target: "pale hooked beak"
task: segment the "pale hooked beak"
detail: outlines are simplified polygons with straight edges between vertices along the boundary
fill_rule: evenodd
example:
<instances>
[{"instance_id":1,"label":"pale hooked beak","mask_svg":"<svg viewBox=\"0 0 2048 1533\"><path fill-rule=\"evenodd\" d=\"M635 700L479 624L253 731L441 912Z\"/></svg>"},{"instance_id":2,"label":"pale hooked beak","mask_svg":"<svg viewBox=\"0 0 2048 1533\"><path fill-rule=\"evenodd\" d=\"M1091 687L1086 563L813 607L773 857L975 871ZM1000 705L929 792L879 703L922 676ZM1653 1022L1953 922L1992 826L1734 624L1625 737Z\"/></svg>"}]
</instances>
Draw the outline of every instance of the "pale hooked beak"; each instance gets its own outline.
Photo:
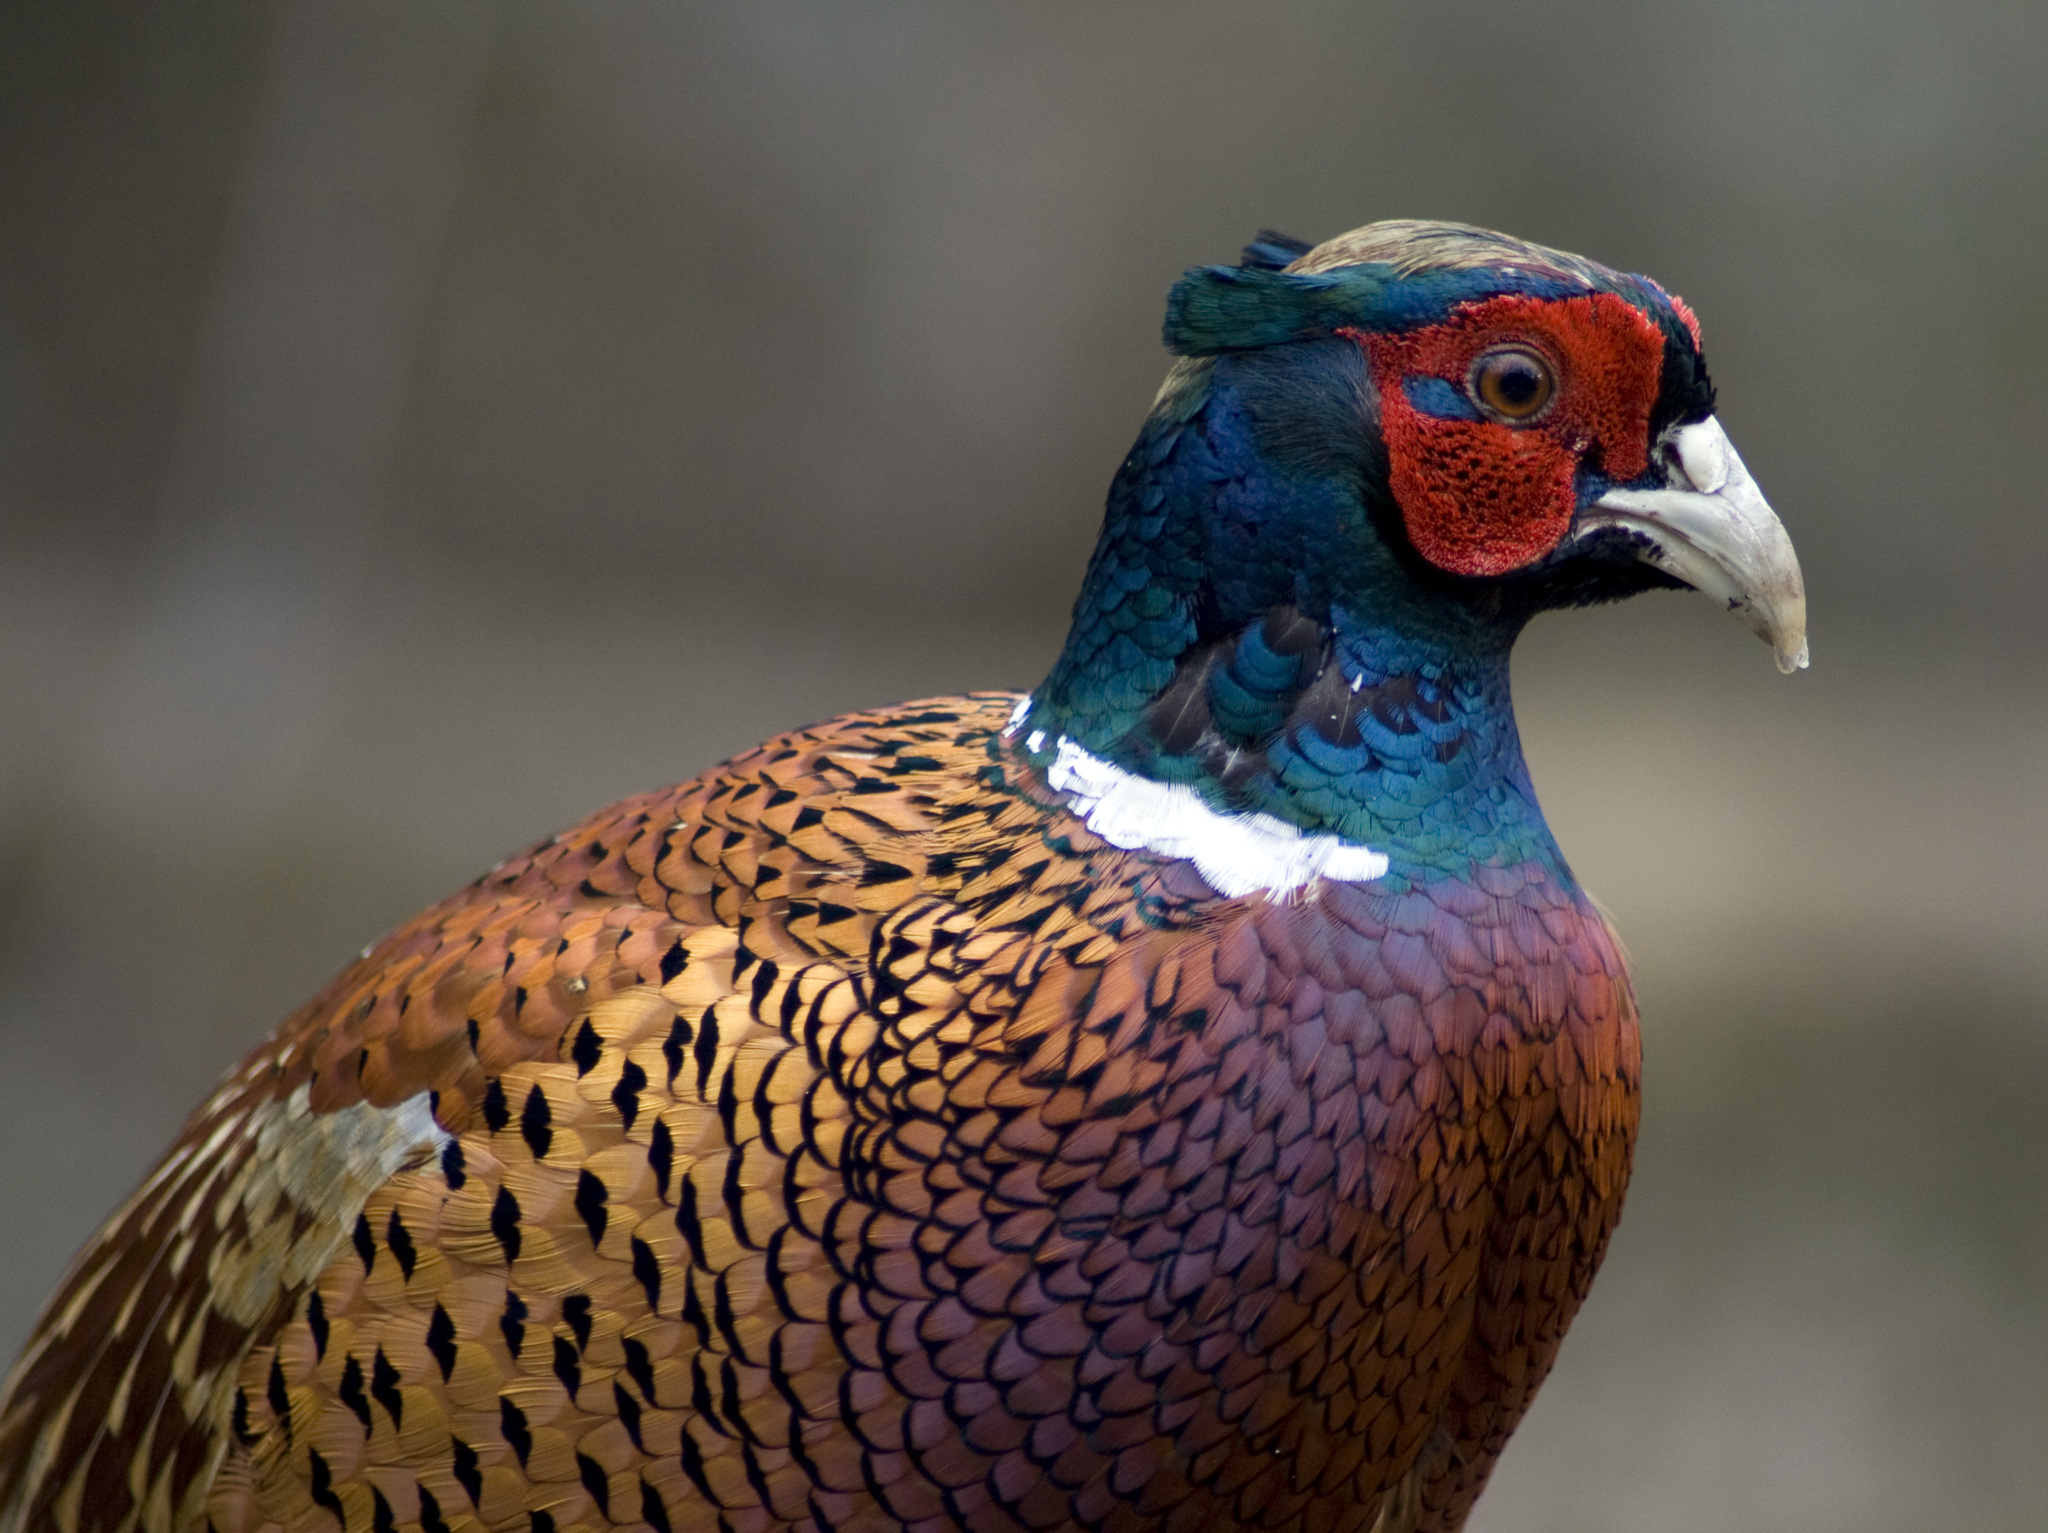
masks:
<instances>
[{"instance_id":1,"label":"pale hooked beak","mask_svg":"<svg viewBox=\"0 0 2048 1533\"><path fill-rule=\"evenodd\" d=\"M1612 489L1595 501L1580 518L1580 535L1597 528L1616 526L1647 540L1637 557L1726 605L1773 648L1779 670L1788 674L1808 666L1803 579L1792 543L1715 417L1679 428L1667 438L1674 456L1669 487L1661 489Z\"/></svg>"}]
</instances>

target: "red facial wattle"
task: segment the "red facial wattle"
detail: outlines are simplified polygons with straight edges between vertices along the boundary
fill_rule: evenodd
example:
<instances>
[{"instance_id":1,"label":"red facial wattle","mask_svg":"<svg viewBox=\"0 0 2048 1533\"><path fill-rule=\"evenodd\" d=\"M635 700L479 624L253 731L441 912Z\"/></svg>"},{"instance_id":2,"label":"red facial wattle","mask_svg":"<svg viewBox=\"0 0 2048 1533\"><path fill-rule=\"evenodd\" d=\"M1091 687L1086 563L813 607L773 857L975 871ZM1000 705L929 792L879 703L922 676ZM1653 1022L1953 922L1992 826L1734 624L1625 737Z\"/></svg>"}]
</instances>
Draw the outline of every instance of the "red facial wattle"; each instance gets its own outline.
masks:
<instances>
[{"instance_id":1,"label":"red facial wattle","mask_svg":"<svg viewBox=\"0 0 2048 1533\"><path fill-rule=\"evenodd\" d=\"M1379 396L1392 492L1410 542L1426 560L1450 574L1493 577L1524 567L1550 552L1566 536L1576 509L1576 473L1586 453L1597 445L1603 469L1616 480L1634 479L1648 467L1649 419L1661 372L1664 335L1650 318L1617 294L1601 293L1562 299L1504 295L1460 308L1442 323L1397 334L1347 332L1363 347ZM1547 360L1557 380L1550 403L1524 424L1488 418L1445 418L1417 408L1404 384L1439 379L1465 397L1473 367L1486 352L1504 345L1518 346Z\"/></svg>"}]
</instances>

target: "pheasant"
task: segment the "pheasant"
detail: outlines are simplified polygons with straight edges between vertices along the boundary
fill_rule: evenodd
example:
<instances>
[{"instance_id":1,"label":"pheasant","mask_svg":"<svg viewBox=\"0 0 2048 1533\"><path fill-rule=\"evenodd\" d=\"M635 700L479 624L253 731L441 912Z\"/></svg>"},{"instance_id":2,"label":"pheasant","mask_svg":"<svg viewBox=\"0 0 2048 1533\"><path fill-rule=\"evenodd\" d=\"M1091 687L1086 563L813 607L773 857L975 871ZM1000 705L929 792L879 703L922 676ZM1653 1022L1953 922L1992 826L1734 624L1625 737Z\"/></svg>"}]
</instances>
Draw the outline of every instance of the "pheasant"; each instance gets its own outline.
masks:
<instances>
[{"instance_id":1,"label":"pheasant","mask_svg":"<svg viewBox=\"0 0 2048 1533\"><path fill-rule=\"evenodd\" d=\"M1508 688L1510 645L1534 613L1688 585L1737 610L1791 670L1805 664L1803 585L1791 544L1719 425L1692 312L1650 280L1465 225L1387 221L1310 247L1263 233L1238 265L1191 269L1170 293L1164 339L1177 358L1115 482L1063 651L1039 688L914 702L785 734L685 784L627 800L513 858L368 949L233 1070L75 1263L13 1372L0 1411L0 1533L465 1533L1051 1530L1390 1533L1460 1528L1550 1365L1618 1220L1638 1117L1638 1021L1620 946L1546 830L1519 747Z\"/></svg>"}]
</instances>

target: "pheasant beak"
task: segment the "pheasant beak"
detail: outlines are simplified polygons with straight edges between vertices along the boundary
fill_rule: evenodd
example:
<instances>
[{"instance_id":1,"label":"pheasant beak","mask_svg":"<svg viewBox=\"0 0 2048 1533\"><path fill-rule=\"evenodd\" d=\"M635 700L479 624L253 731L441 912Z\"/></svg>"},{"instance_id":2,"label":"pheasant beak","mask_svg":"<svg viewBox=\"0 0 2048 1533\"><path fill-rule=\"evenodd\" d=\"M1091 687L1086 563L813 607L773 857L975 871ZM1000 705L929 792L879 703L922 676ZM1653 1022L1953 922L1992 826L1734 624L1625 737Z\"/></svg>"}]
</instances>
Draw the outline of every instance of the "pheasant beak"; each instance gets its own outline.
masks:
<instances>
[{"instance_id":1,"label":"pheasant beak","mask_svg":"<svg viewBox=\"0 0 2048 1533\"><path fill-rule=\"evenodd\" d=\"M1750 475L1716 417L1671 432L1667 488L1609 490L1590 505L1580 519L1581 534L1602 527L1618 528L1636 536L1639 558L1728 606L1773 648L1778 668L1787 675L1808 666L1805 600L1802 575L1789 536Z\"/></svg>"}]
</instances>

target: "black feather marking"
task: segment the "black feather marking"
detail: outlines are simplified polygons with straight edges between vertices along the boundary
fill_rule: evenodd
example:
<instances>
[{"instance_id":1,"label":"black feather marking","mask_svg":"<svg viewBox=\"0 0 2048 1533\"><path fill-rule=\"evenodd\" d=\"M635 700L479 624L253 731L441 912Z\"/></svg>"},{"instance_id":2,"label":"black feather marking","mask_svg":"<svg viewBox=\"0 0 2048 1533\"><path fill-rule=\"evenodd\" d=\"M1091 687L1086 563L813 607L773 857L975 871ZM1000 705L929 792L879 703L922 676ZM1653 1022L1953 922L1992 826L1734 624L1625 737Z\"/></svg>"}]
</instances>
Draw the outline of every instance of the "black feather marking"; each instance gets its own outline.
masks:
<instances>
[{"instance_id":1,"label":"black feather marking","mask_svg":"<svg viewBox=\"0 0 2048 1533\"><path fill-rule=\"evenodd\" d=\"M660 965L660 980L664 985L671 981L684 970L688 961L688 957L680 940L676 940L662 957Z\"/></svg>"},{"instance_id":2,"label":"black feather marking","mask_svg":"<svg viewBox=\"0 0 2048 1533\"><path fill-rule=\"evenodd\" d=\"M538 1083L531 1087L523 1107L521 1118L521 1133L535 1159L544 1159L552 1143L551 1110L547 1097Z\"/></svg>"},{"instance_id":3,"label":"black feather marking","mask_svg":"<svg viewBox=\"0 0 2048 1533\"><path fill-rule=\"evenodd\" d=\"M553 1372L562 1383L572 1403L580 1390L581 1376L579 1357L574 1344L566 1337L556 1336L553 1340Z\"/></svg>"},{"instance_id":4,"label":"black feather marking","mask_svg":"<svg viewBox=\"0 0 2048 1533\"><path fill-rule=\"evenodd\" d=\"M675 1222L679 1233L683 1235L690 1249L694 1264L702 1269L709 1269L698 1212L695 1181L686 1175L680 1182Z\"/></svg>"},{"instance_id":5,"label":"black feather marking","mask_svg":"<svg viewBox=\"0 0 2048 1533\"><path fill-rule=\"evenodd\" d=\"M510 1114L501 1079L494 1078L487 1084L482 1103L482 1110L487 1125L492 1134L502 1130L509 1120Z\"/></svg>"},{"instance_id":6,"label":"black feather marking","mask_svg":"<svg viewBox=\"0 0 2048 1533\"><path fill-rule=\"evenodd\" d=\"M443 1306L437 1302L426 1333L426 1347L438 1364L444 1384L450 1379L457 1356L454 1325Z\"/></svg>"},{"instance_id":7,"label":"black feather marking","mask_svg":"<svg viewBox=\"0 0 2048 1533\"><path fill-rule=\"evenodd\" d=\"M609 1518L609 1485L608 1478L601 1466L588 1456L579 1452L575 1456L581 1482L596 1504L602 1516Z\"/></svg>"},{"instance_id":8,"label":"black feather marking","mask_svg":"<svg viewBox=\"0 0 2048 1533\"><path fill-rule=\"evenodd\" d=\"M904 881L912 877L912 871L905 866L871 856L866 862L858 882L858 887L868 887ZM755 988L756 1008L767 986L757 981ZM768 983L772 984L774 975L771 970Z\"/></svg>"},{"instance_id":9,"label":"black feather marking","mask_svg":"<svg viewBox=\"0 0 2048 1533\"><path fill-rule=\"evenodd\" d=\"M372 1533L396 1533L395 1519L391 1506L381 1491L372 1486L373 1508Z\"/></svg>"},{"instance_id":10,"label":"black feather marking","mask_svg":"<svg viewBox=\"0 0 2048 1533\"><path fill-rule=\"evenodd\" d=\"M614 1381L614 1399L617 1416L637 1450L645 1451L641 1433L641 1407L623 1385Z\"/></svg>"},{"instance_id":11,"label":"black feather marking","mask_svg":"<svg viewBox=\"0 0 2048 1533\"><path fill-rule=\"evenodd\" d=\"M659 1265L650 1246L636 1235L631 1238L632 1269L635 1277L641 1284L646 1294L650 1310L658 1313L661 1287L661 1274Z\"/></svg>"},{"instance_id":12,"label":"black feather marking","mask_svg":"<svg viewBox=\"0 0 2048 1533\"><path fill-rule=\"evenodd\" d=\"M678 1013L672 1022L669 1034L662 1047L662 1053L668 1065L667 1085L672 1088L674 1081L682 1066L685 1051L691 1040L692 1030L687 1020Z\"/></svg>"},{"instance_id":13,"label":"black feather marking","mask_svg":"<svg viewBox=\"0 0 2048 1533\"><path fill-rule=\"evenodd\" d=\"M363 1372L359 1359L351 1352L346 1358L336 1396L358 1417L367 1439L373 1426L369 1401L363 1389Z\"/></svg>"},{"instance_id":14,"label":"black feather marking","mask_svg":"<svg viewBox=\"0 0 2048 1533\"><path fill-rule=\"evenodd\" d=\"M715 1012L707 1009L700 1018L693 1050L698 1069L697 1089L700 1097L708 1094L709 1076L717 1054L719 1027Z\"/></svg>"},{"instance_id":15,"label":"black feather marking","mask_svg":"<svg viewBox=\"0 0 2048 1533\"><path fill-rule=\"evenodd\" d=\"M403 1223L398 1210L393 1208L387 1226L387 1243L399 1263L403 1277L408 1282L413 1274L417 1259L417 1251L408 1231Z\"/></svg>"},{"instance_id":16,"label":"black feather marking","mask_svg":"<svg viewBox=\"0 0 2048 1533\"><path fill-rule=\"evenodd\" d=\"M723 1199L734 1233L743 1245L758 1249L746 1224L744 1207L745 1191L740 1178L743 1156L735 1154L728 1157L725 1175L722 1182ZM733 1093L721 1089L720 1113L730 1122L736 1117L736 1101L730 1104L724 1099ZM725 1084L730 1087L734 1075L729 1071Z\"/></svg>"},{"instance_id":17,"label":"black feather marking","mask_svg":"<svg viewBox=\"0 0 2048 1533\"><path fill-rule=\"evenodd\" d=\"M309 1485L311 1498L315 1504L329 1511L346 1528L346 1519L340 1499L334 1491L331 1471L327 1462L317 1449L309 1448Z\"/></svg>"},{"instance_id":18,"label":"black feather marking","mask_svg":"<svg viewBox=\"0 0 2048 1533\"><path fill-rule=\"evenodd\" d=\"M630 1133L639 1112L639 1093L647 1086L647 1075L639 1065L629 1060L623 1066L620 1077L611 1094L611 1100L621 1115L625 1129Z\"/></svg>"},{"instance_id":19,"label":"black feather marking","mask_svg":"<svg viewBox=\"0 0 2048 1533\"><path fill-rule=\"evenodd\" d=\"M716 1498L709 1484L702 1452L692 1435L686 1430L681 1434L682 1466L686 1474L704 1497L716 1505Z\"/></svg>"},{"instance_id":20,"label":"black feather marking","mask_svg":"<svg viewBox=\"0 0 2048 1533\"><path fill-rule=\"evenodd\" d=\"M641 1489L641 1518L657 1533L672 1533L672 1527L665 1504L655 1490L642 1477L640 1481Z\"/></svg>"},{"instance_id":21,"label":"black feather marking","mask_svg":"<svg viewBox=\"0 0 2048 1533\"><path fill-rule=\"evenodd\" d=\"M659 1403L655 1395L655 1384L650 1355L644 1342L632 1337L625 1337L622 1341L627 1371L649 1405L659 1408Z\"/></svg>"},{"instance_id":22,"label":"black feather marking","mask_svg":"<svg viewBox=\"0 0 2048 1533\"><path fill-rule=\"evenodd\" d=\"M447 1523L442 1518L438 1501L424 1486L419 1486L418 1491L420 1507L420 1523L424 1533L450 1533Z\"/></svg>"},{"instance_id":23,"label":"black feather marking","mask_svg":"<svg viewBox=\"0 0 2048 1533\"><path fill-rule=\"evenodd\" d=\"M703 1310L695 1284L685 1281L681 1312L683 1320L692 1326L697 1334L700 1346L708 1348L711 1343L711 1325Z\"/></svg>"},{"instance_id":24,"label":"black feather marking","mask_svg":"<svg viewBox=\"0 0 2048 1533\"><path fill-rule=\"evenodd\" d=\"M522 1468L526 1467L531 1450L533 1439L526 1415L509 1397L501 1397L501 1435L513 1449Z\"/></svg>"},{"instance_id":25,"label":"black feather marking","mask_svg":"<svg viewBox=\"0 0 2048 1533\"><path fill-rule=\"evenodd\" d=\"M402 1428L403 1398L399 1388L401 1377L380 1346L375 1355L372 1371L370 1393L372 1398L384 1408L390 1416L395 1430Z\"/></svg>"},{"instance_id":26,"label":"black feather marking","mask_svg":"<svg viewBox=\"0 0 2048 1533\"><path fill-rule=\"evenodd\" d=\"M292 1440L292 1428L290 1402L280 1356L274 1354L267 1382L266 1399L276 1418L283 1426L287 1442Z\"/></svg>"},{"instance_id":27,"label":"black feather marking","mask_svg":"<svg viewBox=\"0 0 2048 1533\"><path fill-rule=\"evenodd\" d=\"M325 1314L323 1297L317 1287L309 1295L306 1311L306 1322L316 1346L316 1360L324 1360L330 1333L329 1321Z\"/></svg>"},{"instance_id":28,"label":"black feather marking","mask_svg":"<svg viewBox=\"0 0 2048 1533\"><path fill-rule=\"evenodd\" d=\"M671 1133L665 1121L657 1118L651 1131L648 1159L657 1181L658 1196L667 1199L673 1164L673 1142Z\"/></svg>"},{"instance_id":29,"label":"black feather marking","mask_svg":"<svg viewBox=\"0 0 2048 1533\"><path fill-rule=\"evenodd\" d=\"M579 1078L588 1074L599 1062L602 1056L602 1043L591 1022L586 1018L579 1027L571 1053L571 1057L577 1068Z\"/></svg>"},{"instance_id":30,"label":"black feather marking","mask_svg":"<svg viewBox=\"0 0 2048 1533\"><path fill-rule=\"evenodd\" d=\"M363 1265L365 1276L369 1275L374 1267L375 1253L374 1238L367 1220L367 1214L359 1215L353 1234L353 1245Z\"/></svg>"},{"instance_id":31,"label":"black feather marking","mask_svg":"<svg viewBox=\"0 0 2048 1533\"><path fill-rule=\"evenodd\" d=\"M256 1439L250 1425L248 1400L245 1388L237 1387L231 1419L231 1428L236 1438L245 1448L254 1446Z\"/></svg>"},{"instance_id":32,"label":"black feather marking","mask_svg":"<svg viewBox=\"0 0 2048 1533\"><path fill-rule=\"evenodd\" d=\"M508 1266L519 1258L522 1240L519 1224L521 1211L517 1200L509 1188L501 1187L494 1203L490 1221L492 1231L501 1244Z\"/></svg>"},{"instance_id":33,"label":"black feather marking","mask_svg":"<svg viewBox=\"0 0 2048 1533\"><path fill-rule=\"evenodd\" d=\"M779 967L771 960L763 958L756 972L751 991L751 1010L756 1017L761 1017L766 999L779 976ZM896 865L870 860L868 867L863 873L861 881L865 886L870 880L868 875L879 868L888 868ZM902 876L909 877L908 870L902 870Z\"/></svg>"},{"instance_id":34,"label":"black feather marking","mask_svg":"<svg viewBox=\"0 0 2048 1533\"><path fill-rule=\"evenodd\" d=\"M588 1169L580 1169L573 1205L588 1227L594 1247L601 1244L608 1223L607 1203L608 1191L601 1179Z\"/></svg>"},{"instance_id":35,"label":"black feather marking","mask_svg":"<svg viewBox=\"0 0 2048 1533\"><path fill-rule=\"evenodd\" d=\"M764 1275L771 1295L785 1318L797 1318L798 1308L792 1301L787 1282L787 1274L781 1270L786 1239L792 1233L786 1225L777 1229L769 1241ZM779 1354L781 1344L778 1332L778 1338L771 1343L771 1355ZM780 1379L779 1364L771 1364L771 1374Z\"/></svg>"},{"instance_id":36,"label":"black feather marking","mask_svg":"<svg viewBox=\"0 0 2048 1533\"><path fill-rule=\"evenodd\" d=\"M529 1514L529 1533L557 1533L556 1524L551 1514L545 1511L535 1511Z\"/></svg>"},{"instance_id":37,"label":"black feather marking","mask_svg":"<svg viewBox=\"0 0 2048 1533\"><path fill-rule=\"evenodd\" d=\"M464 1490L475 1507L480 1503L482 1482L477 1451L470 1445L458 1439L451 1439L454 1476Z\"/></svg>"},{"instance_id":38,"label":"black feather marking","mask_svg":"<svg viewBox=\"0 0 2048 1533\"><path fill-rule=\"evenodd\" d=\"M713 1425L722 1425L717 1405L713 1398L709 1380L704 1368L702 1355L691 1358L692 1382L692 1406Z\"/></svg>"},{"instance_id":39,"label":"black feather marking","mask_svg":"<svg viewBox=\"0 0 2048 1533\"><path fill-rule=\"evenodd\" d=\"M451 1137L442 1151L441 1166L446 1184L450 1190L459 1190L466 1182L466 1159L459 1139Z\"/></svg>"},{"instance_id":40,"label":"black feather marking","mask_svg":"<svg viewBox=\"0 0 2048 1533\"><path fill-rule=\"evenodd\" d=\"M728 1420L739 1422L745 1419L739 1393L739 1373L728 1363L721 1364L722 1401ZM731 1335L729 1326L724 1328L727 1334Z\"/></svg>"},{"instance_id":41,"label":"black feather marking","mask_svg":"<svg viewBox=\"0 0 2048 1533\"><path fill-rule=\"evenodd\" d=\"M561 1317L571 1328L575 1336L579 1355L588 1347L593 1327L593 1305L590 1295L579 1293L570 1295L563 1300L561 1307Z\"/></svg>"},{"instance_id":42,"label":"black feather marking","mask_svg":"<svg viewBox=\"0 0 2048 1533\"><path fill-rule=\"evenodd\" d=\"M504 1308L499 1323L509 1352L516 1363L522 1350L528 1308L524 1300L508 1288Z\"/></svg>"}]
</instances>

